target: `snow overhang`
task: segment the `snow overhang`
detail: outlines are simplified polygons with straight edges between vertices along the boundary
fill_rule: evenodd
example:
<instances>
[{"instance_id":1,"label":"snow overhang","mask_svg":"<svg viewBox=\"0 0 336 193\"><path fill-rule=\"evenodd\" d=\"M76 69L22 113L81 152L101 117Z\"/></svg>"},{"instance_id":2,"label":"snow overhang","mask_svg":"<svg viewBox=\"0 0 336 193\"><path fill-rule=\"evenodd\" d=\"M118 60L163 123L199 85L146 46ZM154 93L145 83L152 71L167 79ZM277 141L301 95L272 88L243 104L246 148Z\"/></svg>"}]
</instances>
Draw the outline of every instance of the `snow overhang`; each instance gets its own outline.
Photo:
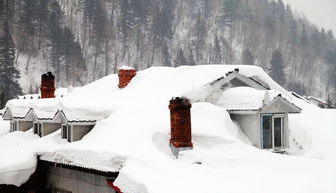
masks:
<instances>
[{"instance_id":1,"label":"snow overhang","mask_svg":"<svg viewBox=\"0 0 336 193\"><path fill-rule=\"evenodd\" d=\"M12 113L10 109L7 107L5 111L2 116L3 120L13 120L14 118Z\"/></svg>"},{"instance_id":2,"label":"snow overhang","mask_svg":"<svg viewBox=\"0 0 336 193\"><path fill-rule=\"evenodd\" d=\"M28 112L25 118L25 121L29 121L33 122L38 120L33 109L31 108Z\"/></svg>"},{"instance_id":3,"label":"snow overhang","mask_svg":"<svg viewBox=\"0 0 336 193\"><path fill-rule=\"evenodd\" d=\"M55 123L66 124L68 123L68 121L63 111L62 110L58 110L52 120L54 124Z\"/></svg>"},{"instance_id":4,"label":"snow overhang","mask_svg":"<svg viewBox=\"0 0 336 193\"><path fill-rule=\"evenodd\" d=\"M280 96L278 96L268 104L267 104L261 108L261 111L266 112L277 112L290 113L292 114L297 113L301 113L302 109L286 99L287 98L283 98L280 94Z\"/></svg>"},{"instance_id":5,"label":"snow overhang","mask_svg":"<svg viewBox=\"0 0 336 193\"><path fill-rule=\"evenodd\" d=\"M223 87L223 85L227 84L231 81L235 79L236 79L249 86L256 89L261 90L269 90L270 88L266 83L257 81L259 80L259 79L255 77L248 77L241 74L239 74L239 69L235 69L234 71L231 71L226 74L226 77L221 77L210 83L208 84L211 86L215 89L217 89Z\"/></svg>"},{"instance_id":6,"label":"snow overhang","mask_svg":"<svg viewBox=\"0 0 336 193\"><path fill-rule=\"evenodd\" d=\"M77 125L95 125L96 122L106 118L108 115L96 113L92 113L92 114L86 112L70 111L58 110L55 115L53 119L53 122L56 123L66 124Z\"/></svg>"}]
</instances>

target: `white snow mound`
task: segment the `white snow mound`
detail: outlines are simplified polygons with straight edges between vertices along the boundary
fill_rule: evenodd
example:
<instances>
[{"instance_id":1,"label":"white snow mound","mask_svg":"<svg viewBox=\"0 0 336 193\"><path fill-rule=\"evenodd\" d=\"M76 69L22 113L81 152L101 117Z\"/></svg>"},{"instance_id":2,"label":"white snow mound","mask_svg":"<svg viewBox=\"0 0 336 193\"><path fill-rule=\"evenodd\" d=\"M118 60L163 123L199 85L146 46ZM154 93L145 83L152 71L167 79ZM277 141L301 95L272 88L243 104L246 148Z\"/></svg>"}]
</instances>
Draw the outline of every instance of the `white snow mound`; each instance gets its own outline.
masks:
<instances>
[{"instance_id":1,"label":"white snow mound","mask_svg":"<svg viewBox=\"0 0 336 193\"><path fill-rule=\"evenodd\" d=\"M36 155L41 155L42 159L105 171L120 171L115 183L124 193L141 193L202 192L261 193L265 192L280 193L286 192L301 193L336 193L336 164L336 153L334 149L336 145L336 111L320 109L294 96L276 83L259 67L240 65L205 65L203 66L184 66L176 68L164 67L155 67L138 72L126 88L118 89L118 75L111 75L77 89L60 99L50 99L50 103L37 102L31 101L31 106L37 106L42 112L49 106L57 106L57 108L75 112L104 113L110 115L97 123L93 130L80 141L69 143L60 138L60 130L41 139L33 135L31 131L8 133L8 126L1 124L0 133L1 156L11 161L0 159L0 183L20 185L26 181L33 170L29 173L21 172L35 167ZM291 155L281 155L258 149L250 145L249 141L231 119L226 109L204 101L212 92L209 83L223 76L238 67L239 73L248 77L256 77L268 84L270 88L303 109L301 114L289 115L289 123L291 147L289 151ZM177 160L169 149L170 121L168 105L171 97L186 96L194 102L191 108L193 149L182 152ZM231 90L236 94L244 96L238 103L252 103L248 97L259 98L264 97L264 91L257 91L247 88L239 91ZM8 171L14 172L9 176L21 176L23 179L14 179L7 176ZM18 153L16 146L25 147L24 153ZM228 99L235 101L228 95Z\"/></svg>"}]
</instances>

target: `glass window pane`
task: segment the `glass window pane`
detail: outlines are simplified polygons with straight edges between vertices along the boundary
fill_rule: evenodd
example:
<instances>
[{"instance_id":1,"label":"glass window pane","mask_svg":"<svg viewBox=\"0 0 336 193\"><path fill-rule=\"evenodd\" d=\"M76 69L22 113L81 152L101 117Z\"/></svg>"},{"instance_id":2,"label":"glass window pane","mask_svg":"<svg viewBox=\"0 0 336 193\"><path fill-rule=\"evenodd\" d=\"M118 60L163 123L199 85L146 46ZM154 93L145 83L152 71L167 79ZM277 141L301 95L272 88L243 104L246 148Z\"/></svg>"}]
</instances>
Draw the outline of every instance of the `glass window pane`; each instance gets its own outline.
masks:
<instances>
[{"instance_id":1,"label":"glass window pane","mask_svg":"<svg viewBox=\"0 0 336 193\"><path fill-rule=\"evenodd\" d=\"M67 138L70 143L71 141L71 126L68 126L67 129Z\"/></svg>"},{"instance_id":2,"label":"glass window pane","mask_svg":"<svg viewBox=\"0 0 336 193\"><path fill-rule=\"evenodd\" d=\"M274 120L274 146L277 147L282 147L283 145L282 137L283 131L283 117L275 117Z\"/></svg>"},{"instance_id":3,"label":"glass window pane","mask_svg":"<svg viewBox=\"0 0 336 193\"><path fill-rule=\"evenodd\" d=\"M64 139L68 138L66 137L67 135L67 125L62 125L62 138Z\"/></svg>"},{"instance_id":4,"label":"glass window pane","mask_svg":"<svg viewBox=\"0 0 336 193\"><path fill-rule=\"evenodd\" d=\"M263 148L272 148L272 116L270 115L262 115L262 135L263 139L262 144L263 144Z\"/></svg>"},{"instance_id":5,"label":"glass window pane","mask_svg":"<svg viewBox=\"0 0 336 193\"><path fill-rule=\"evenodd\" d=\"M36 123L34 123L33 128L34 134L37 134L38 130L38 124Z\"/></svg>"}]
</instances>

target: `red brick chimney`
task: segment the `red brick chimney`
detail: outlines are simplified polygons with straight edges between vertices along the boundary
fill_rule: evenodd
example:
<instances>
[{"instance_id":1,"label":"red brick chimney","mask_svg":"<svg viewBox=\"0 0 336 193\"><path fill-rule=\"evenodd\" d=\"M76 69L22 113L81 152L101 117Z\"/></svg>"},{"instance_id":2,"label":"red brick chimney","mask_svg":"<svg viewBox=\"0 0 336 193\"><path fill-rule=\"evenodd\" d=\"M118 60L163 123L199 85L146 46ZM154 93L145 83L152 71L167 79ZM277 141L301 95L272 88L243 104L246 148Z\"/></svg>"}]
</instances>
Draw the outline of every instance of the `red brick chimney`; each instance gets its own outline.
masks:
<instances>
[{"instance_id":1,"label":"red brick chimney","mask_svg":"<svg viewBox=\"0 0 336 193\"><path fill-rule=\"evenodd\" d=\"M119 82L118 86L119 88L123 88L127 86L130 82L132 78L136 75L136 70L132 68L128 67L123 67L120 69L119 70L118 74L119 78Z\"/></svg>"},{"instance_id":2,"label":"red brick chimney","mask_svg":"<svg viewBox=\"0 0 336 193\"><path fill-rule=\"evenodd\" d=\"M43 74L41 77L41 89L40 87L41 93L41 98L54 98L55 96L55 76L50 72L46 73L48 74Z\"/></svg>"},{"instance_id":3,"label":"red brick chimney","mask_svg":"<svg viewBox=\"0 0 336 193\"><path fill-rule=\"evenodd\" d=\"M176 148L192 148L193 146L192 142L191 129L191 120L190 109L191 107L190 100L186 98L175 97L177 98L171 98L169 107L170 111L171 125L171 134L170 145Z\"/></svg>"}]
</instances>

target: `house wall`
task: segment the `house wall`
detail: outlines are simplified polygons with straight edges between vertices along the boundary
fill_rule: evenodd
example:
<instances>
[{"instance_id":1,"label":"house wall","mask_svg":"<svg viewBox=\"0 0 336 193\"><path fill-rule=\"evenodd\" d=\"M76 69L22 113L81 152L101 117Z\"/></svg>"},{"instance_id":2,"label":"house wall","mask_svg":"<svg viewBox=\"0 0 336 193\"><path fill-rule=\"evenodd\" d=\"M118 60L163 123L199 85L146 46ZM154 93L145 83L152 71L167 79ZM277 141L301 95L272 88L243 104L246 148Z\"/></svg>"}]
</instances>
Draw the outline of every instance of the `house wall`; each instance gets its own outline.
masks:
<instances>
[{"instance_id":1,"label":"house wall","mask_svg":"<svg viewBox=\"0 0 336 193\"><path fill-rule=\"evenodd\" d=\"M232 120L236 121L237 122L244 133L249 139L253 145L260 148L261 147L260 136L260 114L258 113L256 114L230 114Z\"/></svg>"},{"instance_id":2,"label":"house wall","mask_svg":"<svg viewBox=\"0 0 336 193\"><path fill-rule=\"evenodd\" d=\"M61 124L55 123L42 123L42 137L54 132L61 128Z\"/></svg>"},{"instance_id":3,"label":"house wall","mask_svg":"<svg viewBox=\"0 0 336 193\"><path fill-rule=\"evenodd\" d=\"M55 167L48 167L46 174L47 187L51 193L63 192L70 193L116 193L112 188L108 186L107 181L106 182L107 177L89 173L69 169L65 168Z\"/></svg>"},{"instance_id":4,"label":"house wall","mask_svg":"<svg viewBox=\"0 0 336 193\"><path fill-rule=\"evenodd\" d=\"M33 122L27 121L17 121L18 125L17 126L17 131L26 131L32 128L33 126Z\"/></svg>"},{"instance_id":5,"label":"house wall","mask_svg":"<svg viewBox=\"0 0 336 193\"><path fill-rule=\"evenodd\" d=\"M94 126L95 125L73 125L72 136L72 140L70 141L77 141L82 139L87 133L91 131Z\"/></svg>"}]
</instances>

